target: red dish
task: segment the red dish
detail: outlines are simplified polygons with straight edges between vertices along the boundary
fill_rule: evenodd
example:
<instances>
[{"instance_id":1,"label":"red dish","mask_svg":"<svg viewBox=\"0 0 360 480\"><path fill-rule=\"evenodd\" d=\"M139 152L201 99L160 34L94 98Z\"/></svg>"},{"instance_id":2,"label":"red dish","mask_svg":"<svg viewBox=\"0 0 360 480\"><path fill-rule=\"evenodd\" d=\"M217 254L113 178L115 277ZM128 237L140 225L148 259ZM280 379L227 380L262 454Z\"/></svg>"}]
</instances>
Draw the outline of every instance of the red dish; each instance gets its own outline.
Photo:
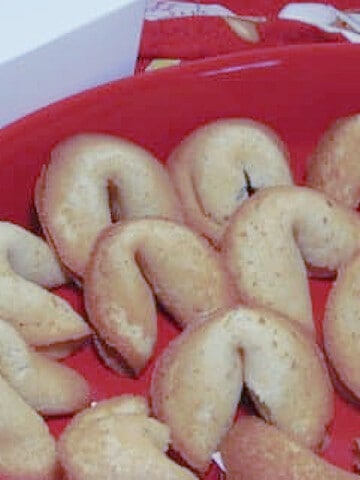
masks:
<instances>
[{"instance_id":1,"label":"red dish","mask_svg":"<svg viewBox=\"0 0 360 480\"><path fill-rule=\"evenodd\" d=\"M46 108L11 125L0 131L0 219L14 222L34 230L37 228L33 208L33 189L35 180L52 147L66 136L85 131L105 132L123 136L147 148L163 161L170 151L185 134L206 121L232 116L249 117L267 123L277 131L289 147L293 172L297 183L301 185L307 159L320 135L335 118L360 111L360 46L348 45L315 46L253 51L190 64L186 66L147 74L109 84L86 92ZM94 401L127 391L147 395L153 361L138 381L112 373L101 364L90 346L65 361L77 368L92 384ZM350 471L353 463L352 440L360 434L360 407L353 406L336 396L336 414L324 456L331 462ZM331 283L324 281L311 281L315 317L320 327L326 298ZM161 316L157 354L165 347L169 340L177 334L176 328ZM59 293L69 299L79 310L83 311L81 296L76 287L61 288ZM55 436L59 434L68 420L63 418L48 421ZM207 480L218 479L218 470L213 466L206 477Z\"/></svg>"}]
</instances>

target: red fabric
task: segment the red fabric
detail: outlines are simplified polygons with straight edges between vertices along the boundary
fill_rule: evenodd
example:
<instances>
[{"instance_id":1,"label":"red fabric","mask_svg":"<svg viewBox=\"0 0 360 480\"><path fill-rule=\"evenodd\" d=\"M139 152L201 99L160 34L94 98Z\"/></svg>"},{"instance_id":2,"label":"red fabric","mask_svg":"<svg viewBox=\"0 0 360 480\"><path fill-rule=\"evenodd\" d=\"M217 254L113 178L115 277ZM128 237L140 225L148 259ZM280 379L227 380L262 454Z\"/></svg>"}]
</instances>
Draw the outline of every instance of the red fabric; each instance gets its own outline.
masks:
<instances>
[{"instance_id":1,"label":"red fabric","mask_svg":"<svg viewBox=\"0 0 360 480\"><path fill-rule=\"evenodd\" d=\"M145 21L140 51L141 56L147 58L160 57L190 59L201 58L214 55L232 52L245 47L244 43L227 25L224 20L218 17L182 17L156 21Z\"/></svg>"},{"instance_id":2,"label":"red fabric","mask_svg":"<svg viewBox=\"0 0 360 480\"><path fill-rule=\"evenodd\" d=\"M279 11L286 5L289 3L302 3L308 1L312 3L320 3L332 5L337 8L343 10L350 9L359 10L360 6L359 0L283 0L206 0L201 0L197 3L206 4L211 4L218 3L240 15L257 15L276 16ZM188 1L192 2L195 0L181 0L184 1Z\"/></svg>"},{"instance_id":3,"label":"red fabric","mask_svg":"<svg viewBox=\"0 0 360 480\"><path fill-rule=\"evenodd\" d=\"M347 41L342 35L333 33L328 33L316 27L299 22L287 20L276 19L259 25L260 36L264 44L268 46L279 46L289 44L315 43L324 42L343 42Z\"/></svg>"},{"instance_id":4,"label":"red fabric","mask_svg":"<svg viewBox=\"0 0 360 480\"><path fill-rule=\"evenodd\" d=\"M201 16L172 18L155 21L145 21L140 47L138 70L142 71L153 58L178 58L184 60L192 60L239 51L240 50L296 44L328 42L345 42L346 38L338 34L329 34L315 27L300 22L278 19L277 14L283 6L290 2L290 0L235 0L201 0L201 3L218 3L230 9L239 15L257 15L266 16L267 22L257 24L260 41L254 44L243 40L232 30L222 18ZM359 0L335 0L331 4L343 10L359 7Z\"/></svg>"},{"instance_id":5,"label":"red fabric","mask_svg":"<svg viewBox=\"0 0 360 480\"><path fill-rule=\"evenodd\" d=\"M241 49L257 48L261 46L277 46L289 44L316 42L346 41L341 35L326 33L315 27L298 22L282 20L268 21L257 25L260 36L260 42L255 44L243 40L231 30L224 20L218 17L182 17L156 21L145 21L140 50L140 58L171 58L194 59L234 52Z\"/></svg>"}]
</instances>

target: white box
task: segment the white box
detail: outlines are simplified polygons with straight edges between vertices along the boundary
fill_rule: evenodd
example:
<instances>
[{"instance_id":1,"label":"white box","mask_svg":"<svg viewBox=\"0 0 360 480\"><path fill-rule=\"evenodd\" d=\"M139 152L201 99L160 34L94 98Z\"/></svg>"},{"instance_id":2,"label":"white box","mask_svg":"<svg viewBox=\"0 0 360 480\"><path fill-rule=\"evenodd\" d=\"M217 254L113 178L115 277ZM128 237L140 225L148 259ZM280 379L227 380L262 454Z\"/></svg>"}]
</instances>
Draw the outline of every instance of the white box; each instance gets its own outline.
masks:
<instances>
[{"instance_id":1,"label":"white box","mask_svg":"<svg viewBox=\"0 0 360 480\"><path fill-rule=\"evenodd\" d=\"M63 0L56 2L45 0L13 0L3 3L0 18L1 41L0 46L0 127L5 125L37 109L78 92L112 80L131 75L134 71L145 10L145 0Z\"/></svg>"}]
</instances>

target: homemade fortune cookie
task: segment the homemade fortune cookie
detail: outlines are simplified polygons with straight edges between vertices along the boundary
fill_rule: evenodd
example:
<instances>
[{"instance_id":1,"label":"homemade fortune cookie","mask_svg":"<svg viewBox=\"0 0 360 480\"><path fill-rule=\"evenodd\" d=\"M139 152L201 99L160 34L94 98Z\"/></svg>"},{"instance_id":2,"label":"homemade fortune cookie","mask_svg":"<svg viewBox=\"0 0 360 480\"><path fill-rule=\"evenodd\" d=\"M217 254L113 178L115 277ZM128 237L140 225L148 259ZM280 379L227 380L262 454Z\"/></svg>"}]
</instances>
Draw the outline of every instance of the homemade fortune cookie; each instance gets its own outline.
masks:
<instances>
[{"instance_id":1,"label":"homemade fortune cookie","mask_svg":"<svg viewBox=\"0 0 360 480\"><path fill-rule=\"evenodd\" d=\"M233 310L218 315L207 321L190 327L168 346L156 364L151 386L152 407L157 418L168 425L172 434L172 445L193 468L202 471L206 470L211 458L234 419L244 383L260 415L311 448L318 448L324 439L326 429L333 416L333 391L322 356L314 341L299 326L274 312L238 307Z\"/></svg>"},{"instance_id":2,"label":"homemade fortune cookie","mask_svg":"<svg viewBox=\"0 0 360 480\"><path fill-rule=\"evenodd\" d=\"M124 139L108 135L89 133L76 135L61 142L52 150L49 163L43 169L36 186L35 202L41 225L47 238L67 268L78 278L82 277L94 242L99 233L114 220L140 218L154 216L180 221L182 217L179 203L166 170L154 156L142 148Z\"/></svg>"},{"instance_id":3,"label":"homemade fortune cookie","mask_svg":"<svg viewBox=\"0 0 360 480\"><path fill-rule=\"evenodd\" d=\"M358 480L359 476L343 470L329 463L295 441L275 427L267 424L255 417L241 417L227 435L221 445L221 455L226 471L226 480L334 480Z\"/></svg>"},{"instance_id":4,"label":"homemade fortune cookie","mask_svg":"<svg viewBox=\"0 0 360 480\"><path fill-rule=\"evenodd\" d=\"M86 407L90 401L89 386L83 377L74 370L66 366L33 351L27 345L16 330L8 323L0 319L0 373L21 396L26 402L39 412L45 415L53 415L68 414Z\"/></svg>"},{"instance_id":5,"label":"homemade fortune cookie","mask_svg":"<svg viewBox=\"0 0 360 480\"><path fill-rule=\"evenodd\" d=\"M337 380L340 381L341 386L345 388L360 401L360 373L359 369L360 353L360 264L360 250L344 264L340 270L337 279L330 292L326 306L323 325L323 330L324 344L327 355L337 375Z\"/></svg>"},{"instance_id":6,"label":"homemade fortune cookie","mask_svg":"<svg viewBox=\"0 0 360 480\"><path fill-rule=\"evenodd\" d=\"M307 278L306 262L311 267L335 271L354 254L360 245L360 218L353 212L337 204L319 192L303 187L270 187L259 192L241 205L233 217L224 238L222 249L226 265L231 274L242 300L249 305L271 308L302 324L309 331L314 331L311 302Z\"/></svg>"},{"instance_id":7,"label":"homemade fortune cookie","mask_svg":"<svg viewBox=\"0 0 360 480\"><path fill-rule=\"evenodd\" d=\"M205 240L186 227L163 219L143 219L114 225L104 230L100 235L93 250L84 279L84 294L86 309L91 323L105 344L117 351L124 359L130 368L137 373L145 366L152 354L157 335L157 317L155 297L181 327L233 304L233 294L227 274L221 264L220 257Z\"/></svg>"},{"instance_id":8,"label":"homemade fortune cookie","mask_svg":"<svg viewBox=\"0 0 360 480\"><path fill-rule=\"evenodd\" d=\"M249 119L237 118L230 118L215 121L198 128L188 135L174 150L168 159L167 164L170 174L182 202L186 222L195 230L209 238L216 244L220 242L230 217L241 203L254 192L265 187L275 185L291 185L292 181L286 148L275 132L265 125Z\"/></svg>"},{"instance_id":9,"label":"homemade fortune cookie","mask_svg":"<svg viewBox=\"0 0 360 480\"><path fill-rule=\"evenodd\" d=\"M350 208L357 208L360 202L360 168L359 159L360 137L360 114L358 114L339 119L333 123L323 135L311 157L308 168L307 177L307 184L311 187L322 191L339 202Z\"/></svg>"},{"instance_id":10,"label":"homemade fortune cookie","mask_svg":"<svg viewBox=\"0 0 360 480\"><path fill-rule=\"evenodd\" d=\"M50 434L45 422L0 375L0 478L8 480L57 480L58 469L55 442L54 438Z\"/></svg>"},{"instance_id":11,"label":"homemade fortune cookie","mask_svg":"<svg viewBox=\"0 0 360 480\"><path fill-rule=\"evenodd\" d=\"M52 346L56 352L57 345L77 345L90 335L91 331L85 321L72 308L67 302L58 296L44 289L54 287L64 283L65 279L53 252L43 240L19 226L6 222L0 222L0 317L12 324L25 340L29 344L51 353ZM70 347L62 349L64 353L69 353Z\"/></svg>"},{"instance_id":12,"label":"homemade fortune cookie","mask_svg":"<svg viewBox=\"0 0 360 480\"><path fill-rule=\"evenodd\" d=\"M168 427L155 419L150 417L146 400L141 397L126 395L99 402L95 407L86 410L74 417L59 439L58 450L60 461L69 479L74 480L97 480L101 479L118 480L197 480L189 470L178 465L168 457L165 453L169 446L170 440L170 433Z\"/></svg>"}]
</instances>

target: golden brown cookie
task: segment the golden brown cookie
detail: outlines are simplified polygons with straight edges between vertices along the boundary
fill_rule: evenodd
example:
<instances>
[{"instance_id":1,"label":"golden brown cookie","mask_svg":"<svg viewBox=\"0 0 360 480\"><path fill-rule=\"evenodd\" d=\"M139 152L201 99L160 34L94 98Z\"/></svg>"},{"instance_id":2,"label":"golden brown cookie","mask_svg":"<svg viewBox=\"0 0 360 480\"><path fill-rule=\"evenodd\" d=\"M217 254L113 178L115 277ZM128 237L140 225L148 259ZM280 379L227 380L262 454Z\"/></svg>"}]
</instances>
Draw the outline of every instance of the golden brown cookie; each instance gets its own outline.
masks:
<instances>
[{"instance_id":1,"label":"golden brown cookie","mask_svg":"<svg viewBox=\"0 0 360 480\"><path fill-rule=\"evenodd\" d=\"M185 226L161 219L143 219L114 225L104 230L97 241L89 262L84 281L84 299L90 322L105 344L119 353L136 374L144 367L152 354L157 335L157 325L156 298L177 323L183 327L196 320L232 305L234 301L233 293L227 274L222 266L220 257L205 240Z\"/></svg>"},{"instance_id":2,"label":"golden brown cookie","mask_svg":"<svg viewBox=\"0 0 360 480\"><path fill-rule=\"evenodd\" d=\"M350 208L356 208L360 202L360 173L359 162L360 134L360 114L357 114L336 120L326 131L320 139L310 159L307 174L307 183L310 187L315 188L325 193L339 202Z\"/></svg>"},{"instance_id":3,"label":"golden brown cookie","mask_svg":"<svg viewBox=\"0 0 360 480\"><path fill-rule=\"evenodd\" d=\"M167 162L169 171L182 202L186 222L194 229L207 237L216 244L220 242L230 217L242 202L254 192L265 187L273 185L291 185L292 181L286 148L276 133L264 124L249 119L239 118L230 118L215 121L200 127L189 134L172 152Z\"/></svg>"},{"instance_id":4,"label":"golden brown cookie","mask_svg":"<svg viewBox=\"0 0 360 480\"><path fill-rule=\"evenodd\" d=\"M212 456L233 421L242 392L243 384L245 384L259 413L267 420L311 448L317 448L323 442L327 426L333 417L333 391L321 353L310 336L304 333L298 325L271 311L240 307L218 315L207 321L190 327L171 343L157 362L152 380L151 395L154 412L158 419L167 424L172 432L173 446L192 467L201 471L206 470Z\"/></svg>"},{"instance_id":5,"label":"golden brown cookie","mask_svg":"<svg viewBox=\"0 0 360 480\"><path fill-rule=\"evenodd\" d=\"M166 455L170 440L170 433L167 427L155 419L150 417L146 400L142 397L125 395L100 402L94 407L86 410L74 417L61 436L58 445L58 452L61 463L69 479L74 480L97 480L101 479L122 480L196 480L195 476L187 469L178 465Z\"/></svg>"},{"instance_id":6,"label":"golden brown cookie","mask_svg":"<svg viewBox=\"0 0 360 480\"><path fill-rule=\"evenodd\" d=\"M268 425L256 417L242 417L229 432L222 443L221 448L222 459L226 469L226 480L354 480L358 480L358 476L342 470L329 463L298 443L291 439L285 434L273 426Z\"/></svg>"},{"instance_id":7,"label":"golden brown cookie","mask_svg":"<svg viewBox=\"0 0 360 480\"><path fill-rule=\"evenodd\" d=\"M101 230L111 224L113 220L140 218L154 216L180 221L182 217L179 204L166 170L154 156L139 146L119 137L92 133L75 135L61 142L52 150L49 163L44 168L39 178L35 194L36 207L40 221L46 236L65 265L75 276L81 279L92 247L97 236Z\"/></svg>"},{"instance_id":8,"label":"golden brown cookie","mask_svg":"<svg viewBox=\"0 0 360 480\"><path fill-rule=\"evenodd\" d=\"M61 353L57 348L59 344L67 347L62 349L62 353L66 353L79 346L92 332L87 324L66 301L45 289L57 286L65 282L65 278L53 253L47 244L43 240L19 226L6 222L0 222L0 317L13 325L19 332L26 342L34 347L38 347L50 353L53 346L56 351L56 357Z\"/></svg>"},{"instance_id":9,"label":"golden brown cookie","mask_svg":"<svg viewBox=\"0 0 360 480\"><path fill-rule=\"evenodd\" d=\"M314 330L311 301L308 286L306 264L330 271L336 271L360 246L360 218L353 212L341 206L321 193L307 188L291 186L293 187L271 187L260 191L247 201L241 205L233 217L224 238L222 249L226 266L231 273L241 298L246 304L270 308L275 310L302 324L309 332Z\"/></svg>"}]
</instances>

